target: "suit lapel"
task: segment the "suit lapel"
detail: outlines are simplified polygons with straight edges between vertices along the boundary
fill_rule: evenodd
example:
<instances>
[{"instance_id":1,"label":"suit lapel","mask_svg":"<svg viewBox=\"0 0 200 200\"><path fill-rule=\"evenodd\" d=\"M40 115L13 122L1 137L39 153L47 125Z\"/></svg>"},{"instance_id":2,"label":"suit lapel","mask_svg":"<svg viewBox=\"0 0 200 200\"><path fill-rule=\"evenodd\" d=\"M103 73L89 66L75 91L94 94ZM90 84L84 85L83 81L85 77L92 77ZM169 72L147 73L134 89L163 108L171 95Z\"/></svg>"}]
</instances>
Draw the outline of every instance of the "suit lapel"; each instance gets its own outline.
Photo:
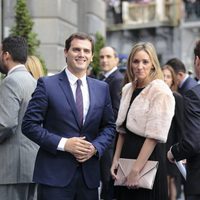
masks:
<instances>
[{"instance_id":1,"label":"suit lapel","mask_svg":"<svg viewBox=\"0 0 200 200\"><path fill-rule=\"evenodd\" d=\"M185 94L183 93L188 89L186 87L188 86L189 78L187 78L183 84L181 88L178 89L181 94Z\"/></svg>"},{"instance_id":2,"label":"suit lapel","mask_svg":"<svg viewBox=\"0 0 200 200\"><path fill-rule=\"evenodd\" d=\"M117 72L117 70L116 70L108 76L109 77L105 79L105 83L106 82L109 84L115 76L115 75Z\"/></svg>"},{"instance_id":3,"label":"suit lapel","mask_svg":"<svg viewBox=\"0 0 200 200\"><path fill-rule=\"evenodd\" d=\"M90 104L87 115L86 114L85 122L83 126L86 126L88 123L90 118L92 118L93 110L95 109L93 109L95 106L95 101L96 103L95 96L95 92L94 94L95 89L95 85L93 81L91 81L93 80L87 77L87 80L89 92Z\"/></svg>"},{"instance_id":4,"label":"suit lapel","mask_svg":"<svg viewBox=\"0 0 200 200\"><path fill-rule=\"evenodd\" d=\"M70 106L72 110L75 117L77 123L79 127L80 128L81 128L79 123L78 114L76 107L75 102L71 88L69 81L65 72L64 70L63 72L61 72L59 79L59 84L63 91Z\"/></svg>"}]
</instances>

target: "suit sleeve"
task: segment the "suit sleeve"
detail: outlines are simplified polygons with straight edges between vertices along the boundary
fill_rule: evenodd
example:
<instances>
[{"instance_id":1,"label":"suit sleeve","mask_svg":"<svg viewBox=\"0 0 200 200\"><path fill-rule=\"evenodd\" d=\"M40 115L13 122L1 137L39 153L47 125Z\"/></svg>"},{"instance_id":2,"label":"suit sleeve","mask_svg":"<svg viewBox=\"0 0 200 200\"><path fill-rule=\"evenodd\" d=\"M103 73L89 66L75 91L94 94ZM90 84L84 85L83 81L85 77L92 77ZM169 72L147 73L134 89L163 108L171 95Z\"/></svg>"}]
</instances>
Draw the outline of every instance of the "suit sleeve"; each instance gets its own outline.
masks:
<instances>
[{"instance_id":1,"label":"suit sleeve","mask_svg":"<svg viewBox=\"0 0 200 200\"><path fill-rule=\"evenodd\" d=\"M120 102L121 96L122 80L123 79L114 79L112 82L112 87L111 85L110 90L112 105L113 110L115 121L117 118L117 116Z\"/></svg>"},{"instance_id":2,"label":"suit sleeve","mask_svg":"<svg viewBox=\"0 0 200 200\"><path fill-rule=\"evenodd\" d=\"M102 119L100 126L100 133L98 137L97 136L93 142L92 142L95 147L97 150L100 157L102 156L105 150L113 141L115 134L115 129L116 127L114 121L114 117L111 102L109 90L108 85L106 88L106 94L105 105L103 110Z\"/></svg>"},{"instance_id":3,"label":"suit sleeve","mask_svg":"<svg viewBox=\"0 0 200 200\"><path fill-rule=\"evenodd\" d=\"M61 137L53 133L48 131L47 129L43 128L42 124L44 123L46 112L47 114L48 104L48 95L46 94L46 90L44 82L42 78L38 80L38 83L36 88L29 103L27 110L23 119L22 126L22 130L23 134L36 143L42 148L50 152L51 153L56 154L58 144L61 139Z\"/></svg>"},{"instance_id":4,"label":"suit sleeve","mask_svg":"<svg viewBox=\"0 0 200 200\"><path fill-rule=\"evenodd\" d=\"M183 114L184 110L183 103L183 97L181 95L177 94L174 95L175 99L175 112L174 119L173 119L175 122L175 129L174 136L175 134L175 139L174 143L171 144L174 144L182 139L183 135Z\"/></svg>"},{"instance_id":5,"label":"suit sleeve","mask_svg":"<svg viewBox=\"0 0 200 200\"><path fill-rule=\"evenodd\" d=\"M189 90L184 97L184 122L185 126L184 127L183 138L180 142L180 143L175 144L172 148L172 153L175 159L178 160L186 159L193 156L200 151L200 135L199 131L200 125L200 99L198 95L193 90Z\"/></svg>"},{"instance_id":6,"label":"suit sleeve","mask_svg":"<svg viewBox=\"0 0 200 200\"><path fill-rule=\"evenodd\" d=\"M0 143L4 142L6 139L10 137L15 133L17 125L18 125L18 115L20 107L20 100L18 92L17 85L14 80L4 80L4 81L0 88Z\"/></svg>"}]
</instances>

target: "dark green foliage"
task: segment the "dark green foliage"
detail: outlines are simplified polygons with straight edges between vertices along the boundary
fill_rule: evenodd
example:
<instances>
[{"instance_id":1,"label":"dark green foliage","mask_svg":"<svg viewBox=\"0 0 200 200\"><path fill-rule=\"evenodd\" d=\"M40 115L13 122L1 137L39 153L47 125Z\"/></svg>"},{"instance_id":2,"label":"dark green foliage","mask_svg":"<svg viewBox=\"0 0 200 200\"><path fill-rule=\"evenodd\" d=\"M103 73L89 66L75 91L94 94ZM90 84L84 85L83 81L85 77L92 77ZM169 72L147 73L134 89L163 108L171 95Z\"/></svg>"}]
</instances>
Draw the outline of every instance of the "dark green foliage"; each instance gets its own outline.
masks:
<instances>
[{"instance_id":1,"label":"dark green foliage","mask_svg":"<svg viewBox=\"0 0 200 200\"><path fill-rule=\"evenodd\" d=\"M28 43L29 49L29 55L35 55L36 53L36 47L37 49L40 43L38 39L37 38L37 34L33 32L32 31L34 23L30 15L26 4L26 0L17 0L17 2L15 8L16 15L15 16L15 23L16 23L14 27L12 27L11 31L11 35L19 35L25 37Z\"/></svg>"},{"instance_id":2,"label":"dark green foliage","mask_svg":"<svg viewBox=\"0 0 200 200\"><path fill-rule=\"evenodd\" d=\"M97 76L98 76L100 71L101 71L99 64L99 53L101 48L104 47L105 43L105 40L103 36L98 32L97 32L95 36L94 54L93 61L91 64L93 71L94 75Z\"/></svg>"},{"instance_id":3,"label":"dark green foliage","mask_svg":"<svg viewBox=\"0 0 200 200\"><path fill-rule=\"evenodd\" d=\"M40 44L40 42L37 38L37 34L31 30L33 30L34 23L29 12L27 7L26 0L17 0L17 2L15 8L15 24L11 29L10 34L13 35L19 35L24 37L27 41L29 49L28 50L28 54L37 56L40 60L43 66L43 67L45 74L47 73L47 69L46 69L44 60L41 57L37 52L37 50Z\"/></svg>"}]
</instances>

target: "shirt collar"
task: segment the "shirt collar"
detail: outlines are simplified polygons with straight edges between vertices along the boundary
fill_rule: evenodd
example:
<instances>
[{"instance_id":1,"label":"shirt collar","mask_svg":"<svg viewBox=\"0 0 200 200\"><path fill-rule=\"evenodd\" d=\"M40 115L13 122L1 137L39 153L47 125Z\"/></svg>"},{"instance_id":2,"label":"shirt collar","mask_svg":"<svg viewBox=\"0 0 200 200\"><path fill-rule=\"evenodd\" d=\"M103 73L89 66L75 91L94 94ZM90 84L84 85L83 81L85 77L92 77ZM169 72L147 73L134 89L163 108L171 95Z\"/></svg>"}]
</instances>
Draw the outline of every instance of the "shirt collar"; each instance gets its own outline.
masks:
<instances>
[{"instance_id":1,"label":"shirt collar","mask_svg":"<svg viewBox=\"0 0 200 200\"><path fill-rule=\"evenodd\" d=\"M104 74L105 78L108 78L109 75L113 73L113 72L117 70L117 66L113 68L111 68L113 69L105 73Z\"/></svg>"},{"instance_id":2,"label":"shirt collar","mask_svg":"<svg viewBox=\"0 0 200 200\"><path fill-rule=\"evenodd\" d=\"M82 83L83 86L87 84L86 78L86 74L82 77L81 78L77 78L74 74L71 73L67 67L66 67L65 71L67 75L69 81L71 85L75 85L78 79L79 79L83 82Z\"/></svg>"},{"instance_id":3,"label":"shirt collar","mask_svg":"<svg viewBox=\"0 0 200 200\"><path fill-rule=\"evenodd\" d=\"M24 67L25 69L25 65L21 64L20 64L18 65L17 65L10 69L7 74L8 75L14 71L16 69L21 68L19 67Z\"/></svg>"},{"instance_id":4,"label":"shirt collar","mask_svg":"<svg viewBox=\"0 0 200 200\"><path fill-rule=\"evenodd\" d=\"M189 76L187 73L179 86L180 89L182 87L184 83L187 79Z\"/></svg>"}]
</instances>

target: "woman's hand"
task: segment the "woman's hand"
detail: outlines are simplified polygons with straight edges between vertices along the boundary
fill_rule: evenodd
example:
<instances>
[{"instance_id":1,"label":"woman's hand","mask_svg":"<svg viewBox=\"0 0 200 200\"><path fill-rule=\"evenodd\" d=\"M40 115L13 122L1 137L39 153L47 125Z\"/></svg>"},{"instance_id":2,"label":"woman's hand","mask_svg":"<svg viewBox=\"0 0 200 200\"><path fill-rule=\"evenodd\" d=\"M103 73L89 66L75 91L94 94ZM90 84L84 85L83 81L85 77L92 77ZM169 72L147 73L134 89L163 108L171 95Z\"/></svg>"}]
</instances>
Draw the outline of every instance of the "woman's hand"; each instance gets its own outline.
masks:
<instances>
[{"instance_id":1,"label":"woman's hand","mask_svg":"<svg viewBox=\"0 0 200 200\"><path fill-rule=\"evenodd\" d=\"M113 162L110 170L112 177L114 180L117 179L117 172L118 164L118 160L113 160Z\"/></svg>"},{"instance_id":2,"label":"woman's hand","mask_svg":"<svg viewBox=\"0 0 200 200\"><path fill-rule=\"evenodd\" d=\"M126 184L129 189L137 189L138 187L139 176L139 172L135 170L131 170L131 171L127 177L127 179Z\"/></svg>"}]
</instances>

